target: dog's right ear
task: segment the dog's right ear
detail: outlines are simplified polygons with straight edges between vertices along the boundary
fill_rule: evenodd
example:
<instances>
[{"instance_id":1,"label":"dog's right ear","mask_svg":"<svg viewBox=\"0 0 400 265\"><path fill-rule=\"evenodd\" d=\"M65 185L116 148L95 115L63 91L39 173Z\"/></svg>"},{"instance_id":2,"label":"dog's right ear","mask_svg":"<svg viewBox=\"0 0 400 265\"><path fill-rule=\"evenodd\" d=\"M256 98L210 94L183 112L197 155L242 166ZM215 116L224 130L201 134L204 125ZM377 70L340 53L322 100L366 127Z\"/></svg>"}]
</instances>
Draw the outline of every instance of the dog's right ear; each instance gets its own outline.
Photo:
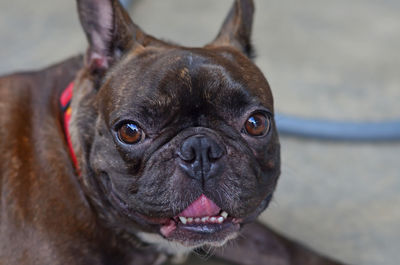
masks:
<instances>
[{"instance_id":1,"label":"dog's right ear","mask_svg":"<svg viewBox=\"0 0 400 265\"><path fill-rule=\"evenodd\" d=\"M124 53L130 50L136 46L142 46L148 37L138 26L134 24L127 13L118 0L77 0L78 6L79 17L89 43L85 61L87 67L92 70L92 73L96 75L102 75L112 64L120 59Z\"/></svg>"}]
</instances>

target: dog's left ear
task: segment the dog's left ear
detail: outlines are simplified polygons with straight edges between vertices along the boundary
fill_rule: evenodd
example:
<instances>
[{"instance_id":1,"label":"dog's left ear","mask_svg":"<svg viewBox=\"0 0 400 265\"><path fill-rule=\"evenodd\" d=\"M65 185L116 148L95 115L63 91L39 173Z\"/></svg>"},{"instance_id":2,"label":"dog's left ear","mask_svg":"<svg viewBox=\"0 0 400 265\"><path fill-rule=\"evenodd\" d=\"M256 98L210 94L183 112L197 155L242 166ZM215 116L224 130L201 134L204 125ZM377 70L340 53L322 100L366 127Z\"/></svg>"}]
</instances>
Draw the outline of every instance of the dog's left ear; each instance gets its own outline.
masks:
<instances>
[{"instance_id":1,"label":"dog's left ear","mask_svg":"<svg viewBox=\"0 0 400 265\"><path fill-rule=\"evenodd\" d=\"M235 0L235 1L218 34L215 40L207 46L231 46L237 49L246 55L251 59L253 55L253 48L251 44L251 36L253 19L254 9L254 4L253 0Z\"/></svg>"},{"instance_id":2,"label":"dog's left ear","mask_svg":"<svg viewBox=\"0 0 400 265\"><path fill-rule=\"evenodd\" d=\"M136 25L132 21L127 13L118 0L77 0L78 6L79 17L89 43L86 58L86 66L90 68L95 75L102 74L127 51L135 47L135 45L140 46L146 41L147 35Z\"/></svg>"}]
</instances>

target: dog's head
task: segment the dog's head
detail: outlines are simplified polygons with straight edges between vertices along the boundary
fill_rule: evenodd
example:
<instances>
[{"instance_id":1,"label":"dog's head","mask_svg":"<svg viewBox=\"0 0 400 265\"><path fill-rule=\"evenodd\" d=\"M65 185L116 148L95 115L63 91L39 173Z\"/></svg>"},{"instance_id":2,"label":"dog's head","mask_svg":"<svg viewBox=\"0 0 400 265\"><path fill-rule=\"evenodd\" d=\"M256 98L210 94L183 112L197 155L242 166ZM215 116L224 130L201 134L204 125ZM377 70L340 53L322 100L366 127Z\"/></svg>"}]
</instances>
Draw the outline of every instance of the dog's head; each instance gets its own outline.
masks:
<instances>
[{"instance_id":1,"label":"dog's head","mask_svg":"<svg viewBox=\"0 0 400 265\"><path fill-rule=\"evenodd\" d=\"M78 159L85 190L99 215L113 228L126 235L148 238L152 235L190 247L206 245L219 246L237 235L243 224L253 221L267 206L275 188L280 171L279 143L273 115L273 101L269 86L264 76L250 58L252 50L250 40L254 7L252 0L236 0L215 40L201 48L188 48L162 41L146 34L131 21L127 13L116 0L78 0L78 7L81 21L89 43L84 69L76 80L72 105L71 136Z\"/></svg>"}]
</instances>

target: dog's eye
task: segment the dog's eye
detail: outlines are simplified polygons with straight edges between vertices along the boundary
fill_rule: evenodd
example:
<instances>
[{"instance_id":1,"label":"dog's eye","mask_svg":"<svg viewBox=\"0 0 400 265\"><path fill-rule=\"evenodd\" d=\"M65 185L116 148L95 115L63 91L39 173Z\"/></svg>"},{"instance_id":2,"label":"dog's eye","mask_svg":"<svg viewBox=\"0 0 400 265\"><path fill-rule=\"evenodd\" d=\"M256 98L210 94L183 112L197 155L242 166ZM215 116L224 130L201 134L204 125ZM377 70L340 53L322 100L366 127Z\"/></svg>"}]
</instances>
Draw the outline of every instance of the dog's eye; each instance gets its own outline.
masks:
<instances>
[{"instance_id":1,"label":"dog's eye","mask_svg":"<svg viewBox=\"0 0 400 265\"><path fill-rule=\"evenodd\" d=\"M261 136L265 134L269 131L270 125L270 121L269 117L261 113L258 113L251 115L247 120L245 124L245 130L249 135L254 136Z\"/></svg>"},{"instance_id":2,"label":"dog's eye","mask_svg":"<svg viewBox=\"0 0 400 265\"><path fill-rule=\"evenodd\" d=\"M134 144L142 140L144 134L141 128L134 123L129 122L124 124L118 129L118 138L123 142L127 144Z\"/></svg>"}]
</instances>

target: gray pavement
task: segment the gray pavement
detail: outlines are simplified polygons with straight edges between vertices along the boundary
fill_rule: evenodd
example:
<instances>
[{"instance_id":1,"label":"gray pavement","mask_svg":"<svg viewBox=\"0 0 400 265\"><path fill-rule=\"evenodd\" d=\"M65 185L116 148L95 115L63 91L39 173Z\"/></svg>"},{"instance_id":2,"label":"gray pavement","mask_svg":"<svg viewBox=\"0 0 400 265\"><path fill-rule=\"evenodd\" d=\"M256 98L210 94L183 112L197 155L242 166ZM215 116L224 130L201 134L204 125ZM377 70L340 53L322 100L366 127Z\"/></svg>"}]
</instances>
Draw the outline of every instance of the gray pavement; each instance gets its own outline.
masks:
<instances>
[{"instance_id":1,"label":"gray pavement","mask_svg":"<svg viewBox=\"0 0 400 265\"><path fill-rule=\"evenodd\" d=\"M254 40L258 56L256 61L269 80L274 92L277 111L309 117L322 117L353 120L376 120L386 118L400 118L400 2L395 0L356 0L352 1L302 0L256 0L257 10L255 21ZM321 252L352 264L379 265L400 265L400 143L360 143L356 144L318 141L281 137L283 169L281 180L273 203L261 218L281 232L306 244ZM0 2L0 73L42 67L83 51L86 44L77 19L74 1L52 0L15 0ZM131 12L133 19L148 32L159 37L192 46L202 45L214 37L232 1L228 0L139 0ZM204 264L200 261L191 261L187 264ZM215 260L206 264L217 264Z\"/></svg>"}]
</instances>

